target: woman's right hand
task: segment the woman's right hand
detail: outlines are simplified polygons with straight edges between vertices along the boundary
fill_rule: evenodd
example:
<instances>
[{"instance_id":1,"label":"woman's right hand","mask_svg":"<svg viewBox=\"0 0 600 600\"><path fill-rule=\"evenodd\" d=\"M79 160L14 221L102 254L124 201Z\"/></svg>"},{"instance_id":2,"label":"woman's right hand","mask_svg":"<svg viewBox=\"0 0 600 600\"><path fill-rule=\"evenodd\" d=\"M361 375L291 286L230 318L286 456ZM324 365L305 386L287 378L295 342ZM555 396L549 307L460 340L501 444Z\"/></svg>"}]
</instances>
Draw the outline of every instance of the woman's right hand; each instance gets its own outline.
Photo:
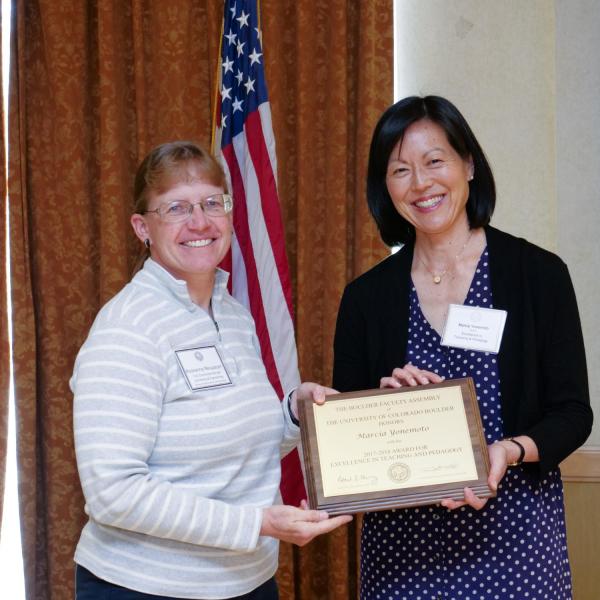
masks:
<instances>
[{"instance_id":1,"label":"woman's right hand","mask_svg":"<svg viewBox=\"0 0 600 600\"><path fill-rule=\"evenodd\" d=\"M319 535L327 533L344 524L349 523L352 519L352 515L345 515L329 518L326 511L311 510L285 505L275 505L263 509L263 519L260 532L260 536L269 536L286 542L290 542L299 546L303 546Z\"/></svg>"},{"instance_id":2,"label":"woman's right hand","mask_svg":"<svg viewBox=\"0 0 600 600\"><path fill-rule=\"evenodd\" d=\"M382 377L380 381L380 388L399 388L405 386L410 386L425 385L431 383L441 383L444 379L436 373L417 368L408 362L404 367L394 369L390 377Z\"/></svg>"}]
</instances>

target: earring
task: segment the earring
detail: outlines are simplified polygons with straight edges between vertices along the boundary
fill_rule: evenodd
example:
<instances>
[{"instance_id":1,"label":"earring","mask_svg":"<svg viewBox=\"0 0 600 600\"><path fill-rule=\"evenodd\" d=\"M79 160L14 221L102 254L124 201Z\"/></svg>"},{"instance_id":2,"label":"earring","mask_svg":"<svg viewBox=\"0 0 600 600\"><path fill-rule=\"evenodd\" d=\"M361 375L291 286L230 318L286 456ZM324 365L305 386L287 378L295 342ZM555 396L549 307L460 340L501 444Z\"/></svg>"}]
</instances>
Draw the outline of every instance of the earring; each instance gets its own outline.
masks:
<instances>
[{"instance_id":1,"label":"earring","mask_svg":"<svg viewBox=\"0 0 600 600\"><path fill-rule=\"evenodd\" d=\"M149 249L151 244L150 240L147 237L144 241L144 244L147 249Z\"/></svg>"}]
</instances>

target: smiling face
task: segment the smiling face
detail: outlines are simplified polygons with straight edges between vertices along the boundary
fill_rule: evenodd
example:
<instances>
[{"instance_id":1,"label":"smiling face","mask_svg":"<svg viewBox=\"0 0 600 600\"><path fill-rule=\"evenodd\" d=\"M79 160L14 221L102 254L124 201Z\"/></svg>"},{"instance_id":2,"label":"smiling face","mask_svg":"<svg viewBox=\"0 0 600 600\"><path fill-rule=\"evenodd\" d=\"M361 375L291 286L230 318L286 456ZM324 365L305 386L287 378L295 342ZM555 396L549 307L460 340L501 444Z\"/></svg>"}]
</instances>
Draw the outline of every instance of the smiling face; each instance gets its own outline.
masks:
<instances>
[{"instance_id":1,"label":"smiling face","mask_svg":"<svg viewBox=\"0 0 600 600\"><path fill-rule=\"evenodd\" d=\"M232 213L218 217L207 217L201 207L196 204L190 217L186 221L175 223L166 222L156 213L134 214L131 220L135 233L140 240L150 240L150 251L151 257L177 279L182 279L192 285L204 280L211 286L214 279L215 270L226 254L231 244L232 228ZM165 190L148 192L146 210L152 211L164 204L178 200L186 200L191 203L196 203L200 200L216 194L225 193L223 187L203 181L201 177L188 177L183 181L171 183Z\"/></svg>"},{"instance_id":2,"label":"smiling face","mask_svg":"<svg viewBox=\"0 0 600 600\"><path fill-rule=\"evenodd\" d=\"M430 120L422 119L408 127L403 137L392 150L389 158L386 176L386 185L395 208L402 217L414 226L417 233L430 235L448 233L459 227L469 227L466 209L469 192L469 180L474 172L471 159L463 159L450 144L443 128Z\"/></svg>"}]
</instances>

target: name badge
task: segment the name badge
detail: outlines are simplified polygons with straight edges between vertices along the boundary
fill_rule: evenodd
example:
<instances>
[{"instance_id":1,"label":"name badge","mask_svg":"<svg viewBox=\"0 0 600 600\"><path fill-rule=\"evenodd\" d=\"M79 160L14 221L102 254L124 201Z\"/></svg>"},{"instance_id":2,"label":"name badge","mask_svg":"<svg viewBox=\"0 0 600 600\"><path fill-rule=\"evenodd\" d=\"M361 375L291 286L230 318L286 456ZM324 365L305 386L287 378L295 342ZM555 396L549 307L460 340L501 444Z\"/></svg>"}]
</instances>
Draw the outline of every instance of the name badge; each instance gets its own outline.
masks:
<instances>
[{"instance_id":1,"label":"name badge","mask_svg":"<svg viewBox=\"0 0 600 600\"><path fill-rule=\"evenodd\" d=\"M507 316L506 310L493 309L453 304L450 304L447 318L441 342L442 345L464 349L494 353L498 353Z\"/></svg>"},{"instance_id":2,"label":"name badge","mask_svg":"<svg viewBox=\"0 0 600 600\"><path fill-rule=\"evenodd\" d=\"M233 385L224 363L215 345L209 345L200 347L178 350L175 351L177 361L189 387L192 391L196 391Z\"/></svg>"}]
</instances>

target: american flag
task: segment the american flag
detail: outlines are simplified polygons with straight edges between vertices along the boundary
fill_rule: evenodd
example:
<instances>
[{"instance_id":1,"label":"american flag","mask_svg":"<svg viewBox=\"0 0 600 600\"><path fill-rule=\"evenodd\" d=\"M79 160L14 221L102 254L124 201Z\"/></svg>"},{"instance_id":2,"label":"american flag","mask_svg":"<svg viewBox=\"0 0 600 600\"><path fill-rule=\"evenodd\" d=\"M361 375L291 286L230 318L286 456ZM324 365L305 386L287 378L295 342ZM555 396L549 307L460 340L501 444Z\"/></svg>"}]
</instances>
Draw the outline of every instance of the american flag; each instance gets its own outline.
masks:
<instances>
[{"instance_id":1,"label":"american flag","mask_svg":"<svg viewBox=\"0 0 600 600\"><path fill-rule=\"evenodd\" d=\"M249 309L254 319L269 380L279 396L299 384L297 356L294 334L290 279L284 243L284 233L277 191L275 143L265 78L257 0L225 0L225 4L215 122L214 152L221 159L234 200L234 235L228 264L223 266L231 272L231 291L234 297ZM298 453L294 451L283 459L281 490L283 502L296 505L306 497Z\"/></svg>"}]
</instances>

